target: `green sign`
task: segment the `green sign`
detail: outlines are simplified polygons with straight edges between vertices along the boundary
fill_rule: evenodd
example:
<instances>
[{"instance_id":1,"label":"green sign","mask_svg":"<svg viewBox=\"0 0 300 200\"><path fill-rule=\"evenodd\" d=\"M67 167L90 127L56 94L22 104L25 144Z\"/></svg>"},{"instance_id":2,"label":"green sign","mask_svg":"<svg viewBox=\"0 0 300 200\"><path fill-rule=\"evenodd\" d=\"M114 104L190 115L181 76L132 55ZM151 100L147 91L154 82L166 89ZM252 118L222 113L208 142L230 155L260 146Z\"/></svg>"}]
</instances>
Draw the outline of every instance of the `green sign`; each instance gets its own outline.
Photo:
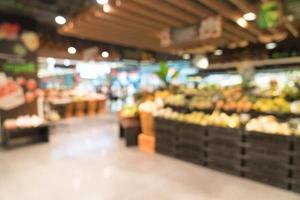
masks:
<instances>
[{"instance_id":1,"label":"green sign","mask_svg":"<svg viewBox=\"0 0 300 200\"><path fill-rule=\"evenodd\" d=\"M272 28L277 26L279 22L280 18L279 5L277 1L276 0L272 0L274 1L271 1L264 3L261 4L260 9L258 23L260 28Z\"/></svg>"},{"instance_id":2,"label":"green sign","mask_svg":"<svg viewBox=\"0 0 300 200\"><path fill-rule=\"evenodd\" d=\"M36 71L35 67L35 63L31 62L24 64L15 64L7 63L3 64L3 69L6 73L7 72L15 74L27 73L28 74L34 74Z\"/></svg>"}]
</instances>

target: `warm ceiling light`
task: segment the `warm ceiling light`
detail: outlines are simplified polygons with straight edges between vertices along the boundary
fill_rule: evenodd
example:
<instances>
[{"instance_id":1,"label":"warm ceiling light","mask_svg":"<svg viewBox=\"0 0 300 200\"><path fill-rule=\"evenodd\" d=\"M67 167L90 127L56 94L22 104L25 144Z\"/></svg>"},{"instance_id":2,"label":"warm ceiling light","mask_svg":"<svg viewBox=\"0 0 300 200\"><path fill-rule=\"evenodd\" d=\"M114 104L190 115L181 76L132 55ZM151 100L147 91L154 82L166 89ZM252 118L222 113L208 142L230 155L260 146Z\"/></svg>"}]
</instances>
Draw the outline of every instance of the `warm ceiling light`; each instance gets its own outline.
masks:
<instances>
[{"instance_id":1,"label":"warm ceiling light","mask_svg":"<svg viewBox=\"0 0 300 200\"><path fill-rule=\"evenodd\" d=\"M109 56L109 52L107 51L103 51L101 54L102 57L104 58L108 58Z\"/></svg>"},{"instance_id":2,"label":"warm ceiling light","mask_svg":"<svg viewBox=\"0 0 300 200\"><path fill-rule=\"evenodd\" d=\"M71 62L69 59L64 59L64 65L66 66L70 66Z\"/></svg>"},{"instance_id":3,"label":"warm ceiling light","mask_svg":"<svg viewBox=\"0 0 300 200\"><path fill-rule=\"evenodd\" d=\"M216 49L214 52L215 57L216 56L219 56L223 54L223 50L219 49Z\"/></svg>"},{"instance_id":4,"label":"warm ceiling light","mask_svg":"<svg viewBox=\"0 0 300 200\"><path fill-rule=\"evenodd\" d=\"M55 18L55 22L60 25L64 25L66 22L66 18L62 16L56 16Z\"/></svg>"},{"instance_id":5,"label":"warm ceiling light","mask_svg":"<svg viewBox=\"0 0 300 200\"><path fill-rule=\"evenodd\" d=\"M108 4L109 0L96 0L98 4L99 4L103 5Z\"/></svg>"},{"instance_id":6,"label":"warm ceiling light","mask_svg":"<svg viewBox=\"0 0 300 200\"><path fill-rule=\"evenodd\" d=\"M256 18L256 14L252 12L247 12L249 13L245 13L243 16L243 18L247 21L254 21Z\"/></svg>"},{"instance_id":7,"label":"warm ceiling light","mask_svg":"<svg viewBox=\"0 0 300 200\"><path fill-rule=\"evenodd\" d=\"M207 57L203 55L198 55L194 57L193 62L196 67L203 69L207 69L209 65L209 62Z\"/></svg>"},{"instance_id":8,"label":"warm ceiling light","mask_svg":"<svg viewBox=\"0 0 300 200\"><path fill-rule=\"evenodd\" d=\"M277 44L274 42L270 42L272 43L268 43L265 45L266 49L271 50L277 47Z\"/></svg>"},{"instance_id":9,"label":"warm ceiling light","mask_svg":"<svg viewBox=\"0 0 300 200\"><path fill-rule=\"evenodd\" d=\"M111 11L111 8L109 4L105 4L104 6L103 4L103 12L108 13Z\"/></svg>"},{"instance_id":10,"label":"warm ceiling light","mask_svg":"<svg viewBox=\"0 0 300 200\"><path fill-rule=\"evenodd\" d=\"M75 47L69 47L68 49L68 53L71 54L75 54L77 50L76 49Z\"/></svg>"},{"instance_id":11,"label":"warm ceiling light","mask_svg":"<svg viewBox=\"0 0 300 200\"><path fill-rule=\"evenodd\" d=\"M189 60L191 57L191 55L189 54L185 54L182 56L184 60Z\"/></svg>"},{"instance_id":12,"label":"warm ceiling light","mask_svg":"<svg viewBox=\"0 0 300 200\"><path fill-rule=\"evenodd\" d=\"M248 24L246 20L245 19L240 17L240 18L237 19L236 22L240 27L246 28Z\"/></svg>"}]
</instances>

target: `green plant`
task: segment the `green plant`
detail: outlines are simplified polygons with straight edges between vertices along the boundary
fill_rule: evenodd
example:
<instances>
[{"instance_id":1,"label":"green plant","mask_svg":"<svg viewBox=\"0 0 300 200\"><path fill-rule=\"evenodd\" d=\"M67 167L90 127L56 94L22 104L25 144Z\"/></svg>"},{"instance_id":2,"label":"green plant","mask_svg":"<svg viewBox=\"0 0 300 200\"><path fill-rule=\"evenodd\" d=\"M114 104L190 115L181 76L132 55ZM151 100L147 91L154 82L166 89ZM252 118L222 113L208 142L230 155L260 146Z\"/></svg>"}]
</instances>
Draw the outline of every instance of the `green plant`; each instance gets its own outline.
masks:
<instances>
[{"instance_id":1,"label":"green plant","mask_svg":"<svg viewBox=\"0 0 300 200\"><path fill-rule=\"evenodd\" d=\"M164 86L168 87L170 84L171 80L172 80L179 76L180 70L176 70L170 77L168 77L170 69L165 62L160 62L160 70L154 73L160 78L160 79L164 84Z\"/></svg>"}]
</instances>

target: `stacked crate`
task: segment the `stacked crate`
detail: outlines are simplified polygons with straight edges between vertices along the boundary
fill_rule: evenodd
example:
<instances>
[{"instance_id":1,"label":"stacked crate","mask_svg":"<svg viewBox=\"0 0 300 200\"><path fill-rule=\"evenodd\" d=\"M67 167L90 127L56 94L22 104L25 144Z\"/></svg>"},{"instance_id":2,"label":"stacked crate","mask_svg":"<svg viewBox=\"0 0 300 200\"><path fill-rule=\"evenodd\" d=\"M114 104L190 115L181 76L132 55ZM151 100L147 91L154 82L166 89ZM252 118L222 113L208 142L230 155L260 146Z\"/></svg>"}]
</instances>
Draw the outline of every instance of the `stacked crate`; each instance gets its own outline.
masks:
<instances>
[{"instance_id":1,"label":"stacked crate","mask_svg":"<svg viewBox=\"0 0 300 200\"><path fill-rule=\"evenodd\" d=\"M245 173L245 177L257 181L267 184L282 188L289 189L289 180L291 173L290 167L291 163L291 141L292 137L288 136L280 135L268 134L257 132L246 132L246 142L247 146L246 151L246 155L247 155L245 163L246 169Z\"/></svg>"},{"instance_id":2,"label":"stacked crate","mask_svg":"<svg viewBox=\"0 0 300 200\"><path fill-rule=\"evenodd\" d=\"M155 148L156 152L167 155L173 157L175 157L176 153L176 149L177 135L178 131L177 130L178 124L179 126L178 122L161 118L155 118L155 134L156 132Z\"/></svg>"},{"instance_id":3,"label":"stacked crate","mask_svg":"<svg viewBox=\"0 0 300 200\"><path fill-rule=\"evenodd\" d=\"M241 175L242 171L243 159L242 160L243 152L243 147L242 142L243 138L243 134L242 130L238 129L225 128L219 127L207 127L207 137L205 145L206 147L206 154L207 158L206 163L208 167L214 169L235 175Z\"/></svg>"},{"instance_id":4,"label":"stacked crate","mask_svg":"<svg viewBox=\"0 0 300 200\"><path fill-rule=\"evenodd\" d=\"M296 137L294 141L294 146L293 151L294 149L293 156L293 164L292 179L293 181L292 190L296 192L300 193L300 137Z\"/></svg>"},{"instance_id":5,"label":"stacked crate","mask_svg":"<svg viewBox=\"0 0 300 200\"><path fill-rule=\"evenodd\" d=\"M204 148L205 134L206 130L205 127L193 124L183 123L181 123L178 130L177 140L176 153L176 157L183 160L197 164L203 165L205 160L205 153Z\"/></svg>"}]
</instances>

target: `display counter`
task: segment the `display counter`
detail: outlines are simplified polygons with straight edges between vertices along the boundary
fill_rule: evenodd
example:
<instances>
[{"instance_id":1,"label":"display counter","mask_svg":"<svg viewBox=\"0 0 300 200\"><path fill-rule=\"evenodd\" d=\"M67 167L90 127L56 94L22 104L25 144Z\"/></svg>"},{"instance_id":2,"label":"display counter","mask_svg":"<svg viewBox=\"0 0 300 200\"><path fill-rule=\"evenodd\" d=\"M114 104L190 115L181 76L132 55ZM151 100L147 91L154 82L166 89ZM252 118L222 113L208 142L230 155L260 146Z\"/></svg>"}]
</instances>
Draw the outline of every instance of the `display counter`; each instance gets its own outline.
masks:
<instances>
[{"instance_id":1,"label":"display counter","mask_svg":"<svg viewBox=\"0 0 300 200\"><path fill-rule=\"evenodd\" d=\"M155 117L156 146L156 152L204 166L227 173L247 178L277 187L300 192L300 138L296 136L277 135L259 132L247 131L242 128L230 128L210 126L204 126Z\"/></svg>"}]
</instances>

